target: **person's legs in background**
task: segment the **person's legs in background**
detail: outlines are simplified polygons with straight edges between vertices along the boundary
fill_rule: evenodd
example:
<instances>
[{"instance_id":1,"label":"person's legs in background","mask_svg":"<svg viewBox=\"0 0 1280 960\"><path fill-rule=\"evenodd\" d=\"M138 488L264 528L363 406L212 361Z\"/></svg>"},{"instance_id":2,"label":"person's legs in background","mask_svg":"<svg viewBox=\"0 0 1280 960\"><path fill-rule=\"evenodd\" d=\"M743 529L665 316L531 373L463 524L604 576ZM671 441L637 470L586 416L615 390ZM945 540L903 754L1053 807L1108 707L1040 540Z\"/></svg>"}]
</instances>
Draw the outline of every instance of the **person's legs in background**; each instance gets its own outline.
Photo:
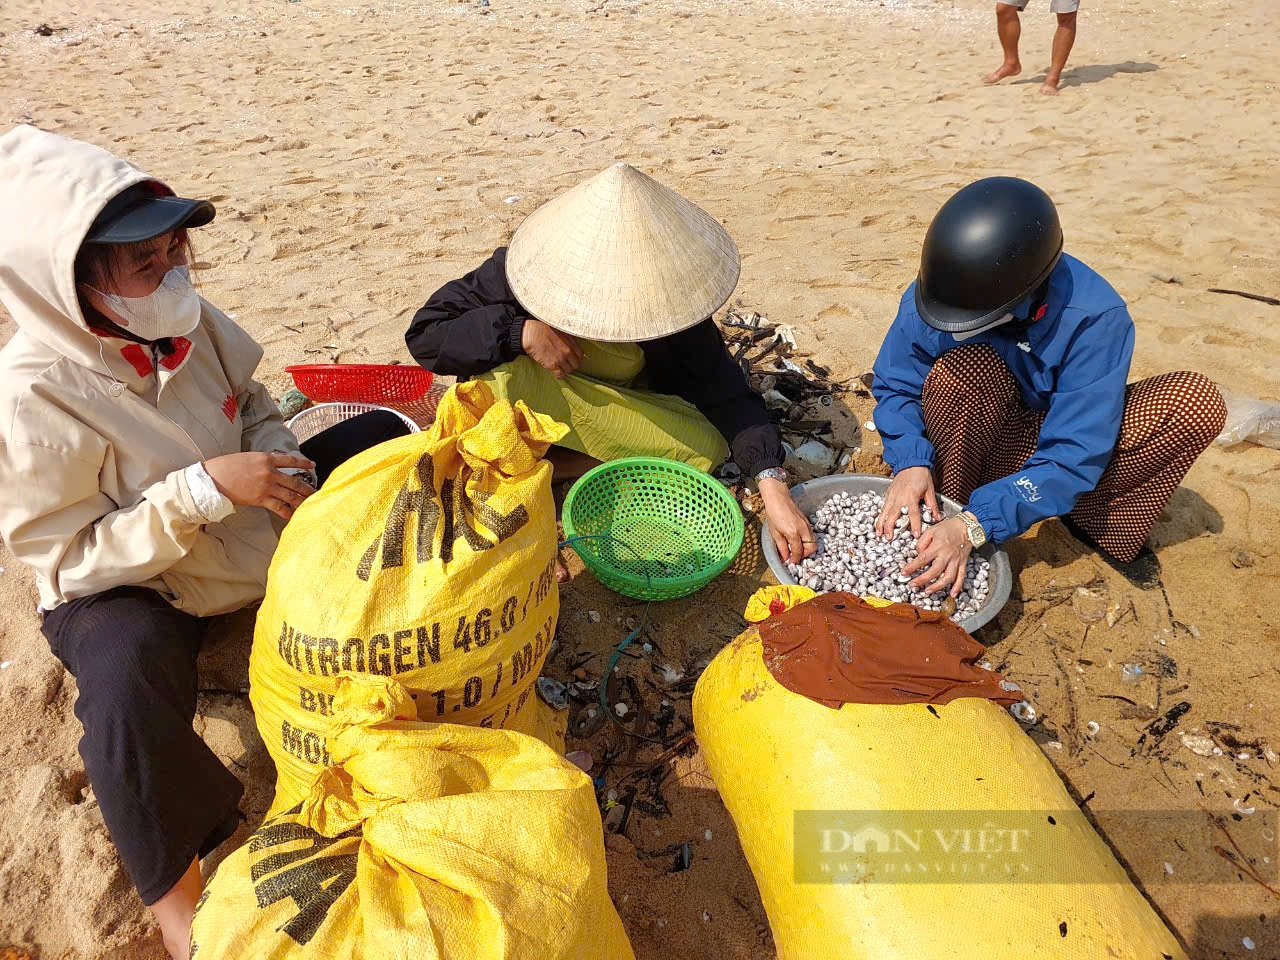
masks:
<instances>
[{"instance_id":1,"label":"person's legs in background","mask_svg":"<svg viewBox=\"0 0 1280 960\"><path fill-rule=\"evenodd\" d=\"M1018 50L1020 34L1020 10L1025 8L1027 0L997 0L996 9L997 29L1003 53L1003 62L1000 67L985 77L984 82L988 84L994 84L1006 78L1018 75L1021 71L1021 67Z\"/></svg>"},{"instance_id":2,"label":"person's legs in background","mask_svg":"<svg viewBox=\"0 0 1280 960\"><path fill-rule=\"evenodd\" d=\"M938 493L964 504L978 486L1014 472L1034 451L1042 417L1024 406L1013 374L991 347L982 343L957 347L937 359L923 386L922 405L927 437L935 448L934 469L935 482Z\"/></svg>"},{"instance_id":3,"label":"person's legs in background","mask_svg":"<svg viewBox=\"0 0 1280 960\"><path fill-rule=\"evenodd\" d=\"M197 696L196 658L206 631L206 622L179 611L155 591L140 587L120 587L61 605L46 615L43 628L52 650L78 682L75 712L85 731L78 747L102 814L128 875L160 924L166 948L176 960L187 958L191 919L202 888L198 860L231 836L240 820L238 804L244 788L192 728Z\"/></svg>"},{"instance_id":4,"label":"person's legs in background","mask_svg":"<svg viewBox=\"0 0 1280 960\"><path fill-rule=\"evenodd\" d=\"M1057 95L1062 73L1075 41L1078 4L1075 0L1064 0L1060 3L1055 0L1053 7L1057 15L1057 26L1052 45L1051 64L1041 88L1042 94Z\"/></svg>"}]
</instances>

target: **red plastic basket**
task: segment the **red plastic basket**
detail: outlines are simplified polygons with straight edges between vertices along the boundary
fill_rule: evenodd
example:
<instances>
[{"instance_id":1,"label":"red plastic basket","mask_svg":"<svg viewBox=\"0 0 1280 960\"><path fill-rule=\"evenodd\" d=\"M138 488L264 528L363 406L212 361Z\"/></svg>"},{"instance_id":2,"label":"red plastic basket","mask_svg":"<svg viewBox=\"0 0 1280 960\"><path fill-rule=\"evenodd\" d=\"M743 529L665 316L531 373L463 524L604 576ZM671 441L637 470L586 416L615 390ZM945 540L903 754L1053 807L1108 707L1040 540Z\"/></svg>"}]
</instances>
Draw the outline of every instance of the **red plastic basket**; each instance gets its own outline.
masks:
<instances>
[{"instance_id":1,"label":"red plastic basket","mask_svg":"<svg viewBox=\"0 0 1280 960\"><path fill-rule=\"evenodd\" d=\"M427 394L433 379L433 373L416 366L367 364L311 364L286 367L298 390L315 402L359 402L386 405L409 403L420 400Z\"/></svg>"}]
</instances>

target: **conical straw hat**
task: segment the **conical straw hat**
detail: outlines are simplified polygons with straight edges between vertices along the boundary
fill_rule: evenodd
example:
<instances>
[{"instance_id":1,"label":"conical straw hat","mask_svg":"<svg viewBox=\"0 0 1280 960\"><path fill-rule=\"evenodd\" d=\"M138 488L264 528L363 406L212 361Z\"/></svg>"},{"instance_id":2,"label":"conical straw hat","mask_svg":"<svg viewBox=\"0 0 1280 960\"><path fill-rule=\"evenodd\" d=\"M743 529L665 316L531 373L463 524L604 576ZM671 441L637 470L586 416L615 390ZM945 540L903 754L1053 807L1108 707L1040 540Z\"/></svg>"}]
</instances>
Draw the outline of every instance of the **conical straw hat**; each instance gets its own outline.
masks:
<instances>
[{"instance_id":1,"label":"conical straw hat","mask_svg":"<svg viewBox=\"0 0 1280 960\"><path fill-rule=\"evenodd\" d=\"M551 200L532 213L517 230L508 250L506 274L515 296L530 314L563 332L598 341L631 342L658 338L682 331L706 319L727 301L739 278L740 258L735 244L721 224L696 205L623 162Z\"/></svg>"}]
</instances>

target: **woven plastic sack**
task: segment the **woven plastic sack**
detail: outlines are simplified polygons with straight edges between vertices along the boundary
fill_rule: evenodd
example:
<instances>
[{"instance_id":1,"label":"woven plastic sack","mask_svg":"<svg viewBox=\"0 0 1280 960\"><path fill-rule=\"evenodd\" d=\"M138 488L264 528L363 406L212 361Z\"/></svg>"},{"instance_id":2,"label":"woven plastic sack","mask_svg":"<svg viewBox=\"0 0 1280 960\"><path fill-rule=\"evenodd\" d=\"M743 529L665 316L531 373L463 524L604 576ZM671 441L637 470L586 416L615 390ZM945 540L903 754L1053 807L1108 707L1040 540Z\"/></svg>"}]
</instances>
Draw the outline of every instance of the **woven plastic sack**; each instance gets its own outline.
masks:
<instances>
[{"instance_id":1,"label":"woven plastic sack","mask_svg":"<svg viewBox=\"0 0 1280 960\"><path fill-rule=\"evenodd\" d=\"M560 603L554 569L557 534L550 464L541 458L566 428L522 405L495 399L486 384L473 382L452 387L439 403L436 421L429 430L381 444L348 461L299 509L287 525L270 568L265 598L257 619L250 663L250 695L259 730L278 771L276 813L305 797L317 773L333 761L328 736L333 723L333 696L341 672L394 677L414 695L420 719L516 730L557 743L556 719L532 692L554 635Z\"/></svg>"},{"instance_id":2,"label":"woven plastic sack","mask_svg":"<svg viewBox=\"0 0 1280 960\"><path fill-rule=\"evenodd\" d=\"M220 864L198 906L192 930L192 956L198 960L365 960L631 960L633 953L608 895L602 827L590 779L543 742L516 732L415 721L416 705L401 684L385 678L351 677L338 682L334 708L341 721L329 743L334 766L320 774L306 798L266 821L247 843Z\"/></svg>"},{"instance_id":3,"label":"woven plastic sack","mask_svg":"<svg viewBox=\"0 0 1280 960\"><path fill-rule=\"evenodd\" d=\"M837 957L843 960L915 960L945 956L969 960L1023 956L1040 960L1185 960L1186 955L1069 796L1050 763L1003 708L985 699L958 699L946 705L910 704L891 706L846 703L834 710L781 687L763 662L758 628L751 627L717 655L697 684L692 702L697 736L715 783L733 820L768 914L779 960ZM976 870L983 863L1030 868L1011 880L968 880L956 870ZM1029 827L1019 851L1010 851L1011 835L995 833L1009 825ZM930 882L930 871L940 871L947 882ZM1035 882L1056 877L1067 882Z\"/></svg>"},{"instance_id":4,"label":"woven plastic sack","mask_svg":"<svg viewBox=\"0 0 1280 960\"><path fill-rule=\"evenodd\" d=\"M815 591L807 587L796 585L778 585L761 588L749 599L744 612L744 618L750 623L759 623L788 610L800 603L807 602L818 595Z\"/></svg>"}]
</instances>

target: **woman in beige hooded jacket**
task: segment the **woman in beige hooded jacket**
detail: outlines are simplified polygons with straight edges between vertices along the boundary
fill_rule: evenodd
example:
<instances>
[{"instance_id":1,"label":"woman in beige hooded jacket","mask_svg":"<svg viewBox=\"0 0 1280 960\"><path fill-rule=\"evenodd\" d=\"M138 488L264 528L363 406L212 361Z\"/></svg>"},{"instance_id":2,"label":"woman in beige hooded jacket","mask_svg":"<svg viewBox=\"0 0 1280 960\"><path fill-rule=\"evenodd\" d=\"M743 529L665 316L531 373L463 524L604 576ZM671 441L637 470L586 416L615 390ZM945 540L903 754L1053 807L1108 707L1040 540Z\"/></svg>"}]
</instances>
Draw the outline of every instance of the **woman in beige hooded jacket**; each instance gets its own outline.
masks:
<instances>
[{"instance_id":1,"label":"woman in beige hooded jacket","mask_svg":"<svg viewBox=\"0 0 1280 960\"><path fill-rule=\"evenodd\" d=\"M196 696L196 657L208 618L260 601L280 528L313 487L304 476L317 465L302 454L265 388L252 378L263 351L244 330L196 294L189 281L186 230L210 223L215 211L209 202L179 199L162 183L97 147L19 125L0 138L0 300L19 328L0 353L0 531L14 555L35 569L50 647L78 681L76 712L85 730L79 749L109 830L141 897L158 918L169 953L185 958L192 912L201 887L198 861L235 831L242 786L192 730ZM348 455L405 430L391 414L369 414L308 443L322 476Z\"/></svg>"}]
</instances>

